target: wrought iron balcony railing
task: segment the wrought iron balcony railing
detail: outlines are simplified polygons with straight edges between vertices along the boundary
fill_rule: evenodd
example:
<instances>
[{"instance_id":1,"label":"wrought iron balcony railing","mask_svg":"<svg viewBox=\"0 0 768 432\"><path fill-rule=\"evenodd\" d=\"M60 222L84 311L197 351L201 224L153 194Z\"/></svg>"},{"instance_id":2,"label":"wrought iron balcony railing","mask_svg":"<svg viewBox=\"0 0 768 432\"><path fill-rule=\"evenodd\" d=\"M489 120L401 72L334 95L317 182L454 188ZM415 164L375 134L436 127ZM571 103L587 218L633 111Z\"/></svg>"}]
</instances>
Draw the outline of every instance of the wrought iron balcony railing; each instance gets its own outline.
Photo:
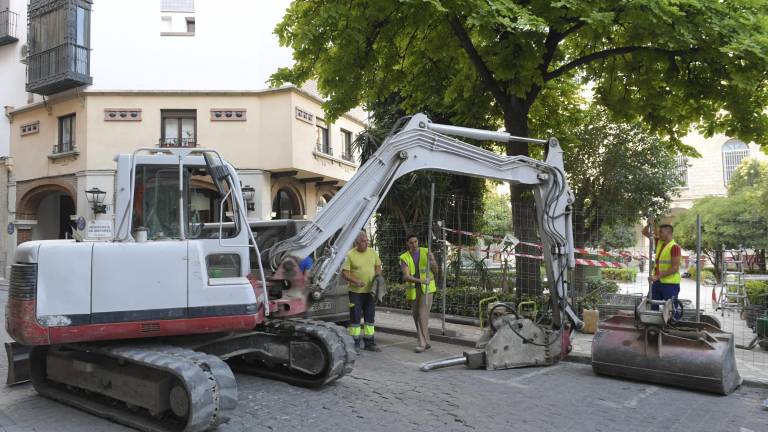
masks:
<instances>
[{"instance_id":1,"label":"wrought iron balcony railing","mask_svg":"<svg viewBox=\"0 0 768 432\"><path fill-rule=\"evenodd\" d=\"M17 42L18 40L18 29L19 15L16 13L9 10L0 11L0 45L5 45Z\"/></svg>"},{"instance_id":2,"label":"wrought iron balcony railing","mask_svg":"<svg viewBox=\"0 0 768 432\"><path fill-rule=\"evenodd\" d=\"M89 66L90 62L90 52L88 48L70 43L66 43L44 51L29 55L27 62L27 91L44 95L54 94L68 89L92 83Z\"/></svg>"},{"instance_id":3,"label":"wrought iron balcony railing","mask_svg":"<svg viewBox=\"0 0 768 432\"><path fill-rule=\"evenodd\" d=\"M190 148L197 147L197 141L192 138L161 138L159 141L159 146L163 148L167 148L171 147L176 148Z\"/></svg>"},{"instance_id":4,"label":"wrought iron balcony railing","mask_svg":"<svg viewBox=\"0 0 768 432\"><path fill-rule=\"evenodd\" d=\"M341 158L346 161L354 163L355 162L355 158L353 154L344 152L346 153L342 153Z\"/></svg>"}]
</instances>

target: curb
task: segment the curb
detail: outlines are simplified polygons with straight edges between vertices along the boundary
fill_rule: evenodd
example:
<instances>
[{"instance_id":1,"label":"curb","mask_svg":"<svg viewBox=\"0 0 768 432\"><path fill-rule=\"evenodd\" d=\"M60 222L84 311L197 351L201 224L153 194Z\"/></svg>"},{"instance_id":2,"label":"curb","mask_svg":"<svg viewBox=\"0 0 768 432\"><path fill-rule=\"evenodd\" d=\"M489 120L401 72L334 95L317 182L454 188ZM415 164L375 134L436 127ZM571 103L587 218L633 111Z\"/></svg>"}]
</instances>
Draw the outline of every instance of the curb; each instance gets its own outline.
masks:
<instances>
[{"instance_id":1,"label":"curb","mask_svg":"<svg viewBox=\"0 0 768 432\"><path fill-rule=\"evenodd\" d=\"M440 342L464 347L475 348L475 342L465 339L440 335L430 334L430 339ZM394 327L376 325L376 330L381 332L406 336L417 337L415 331ZM567 362L587 365L591 365L591 356L579 353L570 353L563 361ZM751 388L768 389L768 382L749 379L743 379L741 386Z\"/></svg>"}]
</instances>

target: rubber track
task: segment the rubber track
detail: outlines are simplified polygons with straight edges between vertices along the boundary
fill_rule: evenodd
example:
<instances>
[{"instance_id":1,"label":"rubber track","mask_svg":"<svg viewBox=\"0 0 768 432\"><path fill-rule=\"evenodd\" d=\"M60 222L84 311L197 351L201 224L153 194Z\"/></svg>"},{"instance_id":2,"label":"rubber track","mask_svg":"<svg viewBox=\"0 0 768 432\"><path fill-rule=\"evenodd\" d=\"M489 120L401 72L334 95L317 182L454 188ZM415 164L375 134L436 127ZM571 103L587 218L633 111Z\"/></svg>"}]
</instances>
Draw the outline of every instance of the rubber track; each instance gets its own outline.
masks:
<instances>
[{"instance_id":1,"label":"rubber track","mask_svg":"<svg viewBox=\"0 0 768 432\"><path fill-rule=\"evenodd\" d=\"M110 345L69 345L67 349L85 351L102 355L115 359L164 371L176 377L185 387L189 394L190 404L189 414L185 425L178 420L158 419L147 415L146 411L135 412L120 404L116 405L111 398L102 396L92 397L88 393L68 392L63 386L53 385L43 377L38 376L43 372L38 362L46 360L38 358L37 365L33 362L33 383L36 391L42 395L116 422L147 432L198 432L207 430L227 421L237 402L237 390L234 376L228 365L217 357L173 346L152 344L120 346Z\"/></svg>"},{"instance_id":2,"label":"rubber track","mask_svg":"<svg viewBox=\"0 0 768 432\"><path fill-rule=\"evenodd\" d=\"M305 337L310 340L321 345L327 356L328 361L322 373L316 376L308 376L304 374L298 374L287 369L270 369L260 365L256 366L239 364L233 365L237 371L283 381L293 385L308 387L319 387L329 384L352 371L357 355L354 349L354 341L346 332L344 328L334 324L320 321L305 319L286 319L266 322L264 332L292 339Z\"/></svg>"}]
</instances>

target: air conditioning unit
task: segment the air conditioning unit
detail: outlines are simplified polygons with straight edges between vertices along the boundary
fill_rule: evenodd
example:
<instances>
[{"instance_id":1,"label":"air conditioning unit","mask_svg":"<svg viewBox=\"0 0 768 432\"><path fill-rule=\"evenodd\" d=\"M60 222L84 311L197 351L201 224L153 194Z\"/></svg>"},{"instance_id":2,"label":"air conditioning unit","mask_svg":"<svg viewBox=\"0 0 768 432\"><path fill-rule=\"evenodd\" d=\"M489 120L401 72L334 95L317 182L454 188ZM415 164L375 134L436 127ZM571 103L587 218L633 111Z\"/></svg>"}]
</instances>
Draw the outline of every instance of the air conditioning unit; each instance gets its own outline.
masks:
<instances>
[{"instance_id":1,"label":"air conditioning unit","mask_svg":"<svg viewBox=\"0 0 768 432\"><path fill-rule=\"evenodd\" d=\"M23 44L20 49L20 62L24 64L27 64L28 52L28 46L25 44Z\"/></svg>"}]
</instances>

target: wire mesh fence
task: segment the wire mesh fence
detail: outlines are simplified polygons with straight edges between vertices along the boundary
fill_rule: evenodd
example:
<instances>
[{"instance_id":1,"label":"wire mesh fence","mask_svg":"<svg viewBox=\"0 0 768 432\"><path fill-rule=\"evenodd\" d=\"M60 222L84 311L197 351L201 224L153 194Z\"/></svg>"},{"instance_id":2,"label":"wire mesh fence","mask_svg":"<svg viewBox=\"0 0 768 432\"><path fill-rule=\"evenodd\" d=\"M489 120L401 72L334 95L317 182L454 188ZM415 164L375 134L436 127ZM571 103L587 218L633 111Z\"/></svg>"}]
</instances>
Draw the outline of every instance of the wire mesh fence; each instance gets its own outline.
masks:
<instances>
[{"instance_id":1,"label":"wire mesh fence","mask_svg":"<svg viewBox=\"0 0 768 432\"><path fill-rule=\"evenodd\" d=\"M535 208L532 203L514 202L509 210L510 218L504 229L487 223L487 215L478 215L477 210L483 206L473 198L451 195L438 195L435 200L432 228L432 251L438 262L439 271L436 277L438 289L433 302L432 313L441 313L444 299L446 316L465 321L469 319L479 321L491 301L534 302L539 310L545 310L549 291L549 283L541 256L541 244ZM643 296L649 293L649 241L641 235L641 215L622 214L620 208L608 214L594 214L576 207L574 211L574 245L576 249L576 268L569 273L569 298L580 316L584 309L598 309L601 320L623 311L633 311ZM740 369L746 369L756 377L768 380L768 351L760 347L761 340L768 350L768 320L762 338L758 334L758 322L768 309L768 276L745 275L744 291L752 293L751 303L748 296L736 307L722 308L719 297L724 285L715 274L714 263L702 256L702 274L698 310L701 320L733 333L737 345L747 348L754 339L758 341L749 349L736 349ZM426 217L417 220L377 220L373 242L381 257L390 288L382 306L398 309L408 309L400 265L400 255L406 251L406 238L410 233L417 236L422 247L426 247L430 223ZM683 320L696 320L697 290L695 268L697 258L695 252L683 250L681 258L682 281L679 298L683 305ZM509 242L510 235L520 242L513 246ZM760 262L753 257L753 270L760 266ZM734 266L732 259L723 261L729 266Z\"/></svg>"}]
</instances>

